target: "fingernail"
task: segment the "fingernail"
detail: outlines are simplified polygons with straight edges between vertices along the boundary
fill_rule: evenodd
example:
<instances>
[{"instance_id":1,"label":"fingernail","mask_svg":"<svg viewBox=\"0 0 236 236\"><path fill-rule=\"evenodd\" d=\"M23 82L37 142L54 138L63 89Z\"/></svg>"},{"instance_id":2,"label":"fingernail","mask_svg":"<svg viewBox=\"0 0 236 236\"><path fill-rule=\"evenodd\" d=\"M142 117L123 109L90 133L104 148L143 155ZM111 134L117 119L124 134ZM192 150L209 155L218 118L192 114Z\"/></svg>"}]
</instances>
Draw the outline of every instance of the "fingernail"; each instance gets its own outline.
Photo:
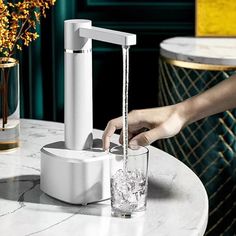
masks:
<instances>
[{"instance_id":1,"label":"fingernail","mask_svg":"<svg viewBox=\"0 0 236 236\"><path fill-rule=\"evenodd\" d=\"M139 148L139 146L137 140L133 140L131 141L130 141L129 145L131 149L134 149L135 150Z\"/></svg>"}]
</instances>

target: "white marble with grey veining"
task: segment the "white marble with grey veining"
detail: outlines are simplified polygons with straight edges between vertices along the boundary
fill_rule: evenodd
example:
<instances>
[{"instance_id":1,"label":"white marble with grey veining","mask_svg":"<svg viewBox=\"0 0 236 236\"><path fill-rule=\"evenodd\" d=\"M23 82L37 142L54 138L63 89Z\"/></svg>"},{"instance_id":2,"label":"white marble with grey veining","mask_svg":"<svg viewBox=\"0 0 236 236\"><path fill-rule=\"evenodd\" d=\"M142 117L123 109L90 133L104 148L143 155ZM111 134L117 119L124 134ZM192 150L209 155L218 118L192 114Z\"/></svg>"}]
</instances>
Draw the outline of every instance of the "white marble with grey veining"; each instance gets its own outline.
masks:
<instances>
[{"instance_id":1,"label":"white marble with grey veining","mask_svg":"<svg viewBox=\"0 0 236 236\"><path fill-rule=\"evenodd\" d=\"M50 197L43 193L39 188L40 180L40 149L43 145L53 142L63 140L63 124L51 122L31 120L21 120L21 147L14 152L4 153L0 153L0 236L27 236L31 235L40 236L69 236L73 235L84 236L126 236L130 235L137 236L192 236L203 235L206 227L208 216L208 200L206 192L202 184L196 175L187 167L175 158L160 150L150 146L149 181L149 185L147 209L145 215L136 218L124 219L111 217L110 212L110 202L106 201L99 203L83 206L66 204ZM95 138L101 138L102 131L94 130ZM115 134L112 141L117 142L118 138Z\"/></svg>"},{"instance_id":2,"label":"white marble with grey veining","mask_svg":"<svg viewBox=\"0 0 236 236\"><path fill-rule=\"evenodd\" d=\"M186 37L176 37L170 38L165 40L161 42L160 47L160 54L170 59L173 59L183 61L199 63L206 64L219 65L236 66L236 38L208 38Z\"/></svg>"}]
</instances>

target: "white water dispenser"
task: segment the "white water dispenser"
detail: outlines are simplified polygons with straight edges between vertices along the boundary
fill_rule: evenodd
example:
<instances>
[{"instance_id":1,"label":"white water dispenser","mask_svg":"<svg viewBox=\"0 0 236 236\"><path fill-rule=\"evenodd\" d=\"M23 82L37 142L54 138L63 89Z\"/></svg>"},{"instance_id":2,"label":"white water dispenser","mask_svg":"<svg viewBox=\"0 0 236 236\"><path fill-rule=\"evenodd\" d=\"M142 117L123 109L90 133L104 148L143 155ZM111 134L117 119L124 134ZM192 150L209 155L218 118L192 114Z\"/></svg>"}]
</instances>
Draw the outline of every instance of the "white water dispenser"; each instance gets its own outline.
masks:
<instances>
[{"instance_id":1,"label":"white water dispenser","mask_svg":"<svg viewBox=\"0 0 236 236\"><path fill-rule=\"evenodd\" d=\"M109 154L103 151L101 146L97 146L93 138L93 116L92 93L92 39L124 46L136 45L136 35L92 26L90 20L73 19L64 21L64 40L65 50L64 54L65 72L65 110L64 114L65 124L65 141L56 142L46 145L41 150L41 171L40 186L42 191L55 198L69 203L78 204L85 204L100 201L110 198Z\"/></svg>"}]
</instances>

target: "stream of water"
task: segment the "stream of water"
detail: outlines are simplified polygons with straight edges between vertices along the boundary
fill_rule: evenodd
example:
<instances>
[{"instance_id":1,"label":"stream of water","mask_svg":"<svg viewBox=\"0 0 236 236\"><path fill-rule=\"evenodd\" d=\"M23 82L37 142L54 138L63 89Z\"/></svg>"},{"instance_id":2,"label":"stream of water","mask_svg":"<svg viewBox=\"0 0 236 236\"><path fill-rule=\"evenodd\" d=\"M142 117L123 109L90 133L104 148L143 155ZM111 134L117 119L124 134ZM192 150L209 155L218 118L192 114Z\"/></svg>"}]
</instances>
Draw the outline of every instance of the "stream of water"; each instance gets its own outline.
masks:
<instances>
[{"instance_id":1,"label":"stream of water","mask_svg":"<svg viewBox=\"0 0 236 236\"><path fill-rule=\"evenodd\" d=\"M129 48L128 46L124 46L122 47L123 63L123 92L122 99L123 99L122 104L122 108L123 128L123 154L124 158L123 167L124 172L126 173L127 169L128 148L128 97L129 77Z\"/></svg>"}]
</instances>

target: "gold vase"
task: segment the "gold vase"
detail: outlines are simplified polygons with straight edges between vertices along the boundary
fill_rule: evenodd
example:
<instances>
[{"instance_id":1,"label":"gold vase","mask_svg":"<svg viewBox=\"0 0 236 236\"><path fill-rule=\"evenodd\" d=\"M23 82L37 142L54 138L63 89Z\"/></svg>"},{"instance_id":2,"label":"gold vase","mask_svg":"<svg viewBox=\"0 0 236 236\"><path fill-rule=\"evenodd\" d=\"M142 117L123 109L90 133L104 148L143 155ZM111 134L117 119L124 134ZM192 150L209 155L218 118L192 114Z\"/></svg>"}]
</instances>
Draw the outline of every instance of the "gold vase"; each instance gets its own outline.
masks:
<instances>
[{"instance_id":1,"label":"gold vase","mask_svg":"<svg viewBox=\"0 0 236 236\"><path fill-rule=\"evenodd\" d=\"M14 149L19 146L20 120L19 97L19 65L18 61L13 58L4 57L0 57L0 151L5 151Z\"/></svg>"}]
</instances>

